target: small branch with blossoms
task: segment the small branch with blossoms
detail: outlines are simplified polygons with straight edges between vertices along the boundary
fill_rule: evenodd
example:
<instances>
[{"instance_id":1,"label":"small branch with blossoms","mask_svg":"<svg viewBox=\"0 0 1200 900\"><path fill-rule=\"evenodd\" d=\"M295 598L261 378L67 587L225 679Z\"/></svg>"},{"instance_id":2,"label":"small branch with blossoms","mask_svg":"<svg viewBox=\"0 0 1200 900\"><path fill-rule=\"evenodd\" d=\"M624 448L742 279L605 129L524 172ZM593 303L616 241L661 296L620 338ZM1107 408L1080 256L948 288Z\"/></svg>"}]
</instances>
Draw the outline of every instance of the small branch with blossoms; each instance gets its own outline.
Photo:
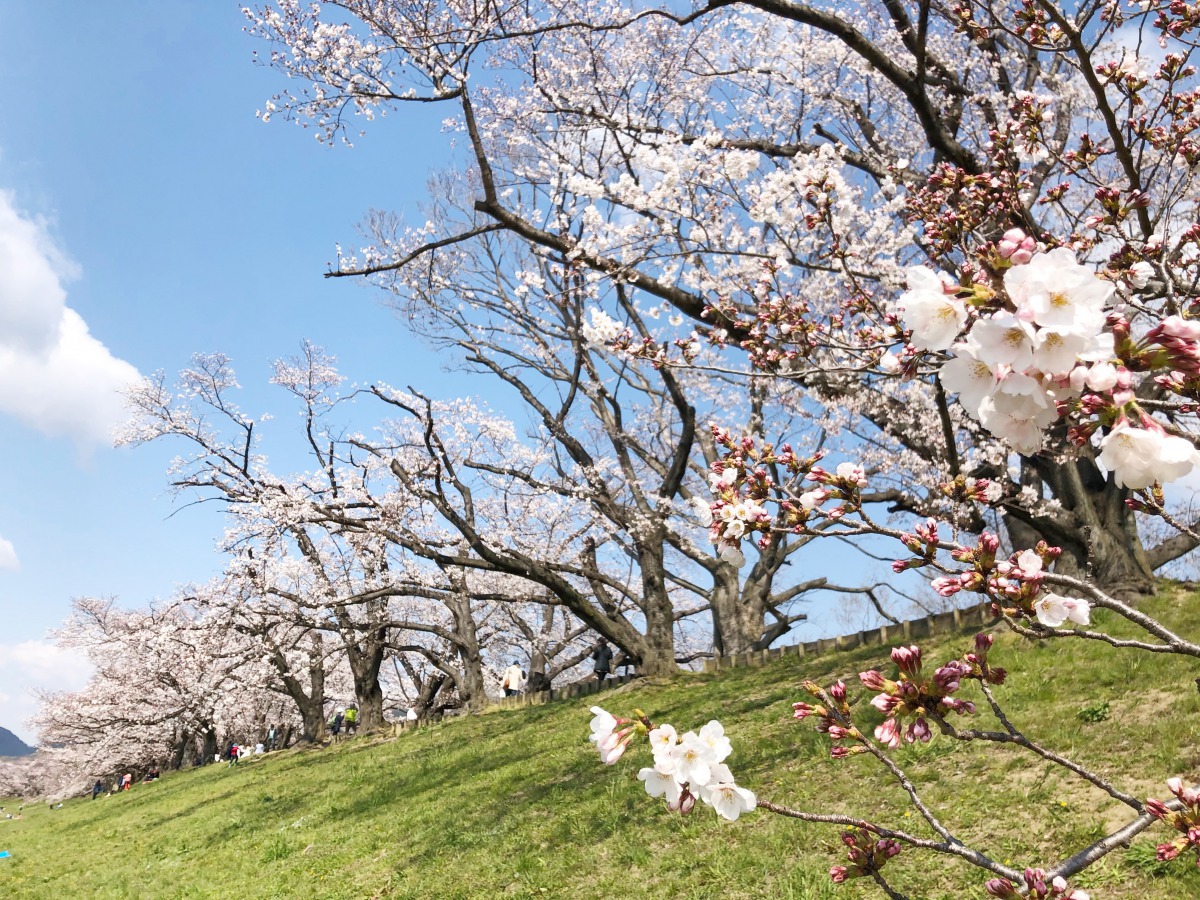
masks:
<instances>
[{"instance_id":1,"label":"small branch with blossoms","mask_svg":"<svg viewBox=\"0 0 1200 900\"><path fill-rule=\"evenodd\" d=\"M813 721L817 732L829 737L831 758L841 761L863 753L874 757L893 777L938 839L923 838L852 816L797 810L765 800L737 784L725 761L733 751L722 725L714 719L696 732L678 733L672 725L656 725L638 709L632 718L618 719L599 707L592 707L591 738L606 765L618 761L637 738L649 740L653 765L640 769L637 776L650 796L664 798L670 810L689 814L699 801L732 822L755 808L807 822L846 826L841 839L847 850L846 863L831 866L829 878L836 883L869 876L888 897L905 897L886 880L881 869L905 847L954 856L996 876L984 885L990 897L1036 897L1051 900L1089 900L1087 892L1070 886L1066 879L1121 846L1159 819L1181 835L1159 846L1159 859L1170 860L1188 848L1196 852L1200 866L1200 790L1184 787L1179 778L1167 781L1175 800L1142 802L1096 773L1024 736L1006 713L993 690L1006 684L1007 672L989 659L995 642L990 634L977 634L970 650L927 673L919 646L895 647L890 654L897 671L893 678L873 669L858 674L863 687L878 692L868 704L885 717L872 731L859 727L855 703L841 680L826 688L808 680L802 684L813 700L793 703L794 718ZM905 743L929 743L937 733L961 741L1015 745L1075 775L1133 809L1136 819L1050 868L1013 869L957 838L924 801L916 785L888 753ZM976 703L958 696L964 684L975 682L1004 731L957 728L949 719L977 714Z\"/></svg>"}]
</instances>

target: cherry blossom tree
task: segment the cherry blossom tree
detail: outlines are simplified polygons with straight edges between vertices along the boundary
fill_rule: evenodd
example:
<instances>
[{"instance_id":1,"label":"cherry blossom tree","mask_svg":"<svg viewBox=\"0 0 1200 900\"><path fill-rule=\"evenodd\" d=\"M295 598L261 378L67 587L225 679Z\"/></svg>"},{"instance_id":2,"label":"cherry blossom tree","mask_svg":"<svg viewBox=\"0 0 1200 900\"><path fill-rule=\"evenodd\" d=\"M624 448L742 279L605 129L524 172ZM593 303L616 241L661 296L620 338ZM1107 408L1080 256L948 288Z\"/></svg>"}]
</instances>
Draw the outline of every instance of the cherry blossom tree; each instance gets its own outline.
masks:
<instances>
[{"instance_id":1,"label":"cherry blossom tree","mask_svg":"<svg viewBox=\"0 0 1200 900\"><path fill-rule=\"evenodd\" d=\"M88 684L80 691L43 694L41 708L33 723L45 748L43 761L62 791L77 792L97 778L128 769L144 771L155 765L177 769L188 763L212 761L222 739L233 737L244 741L265 731L262 721L284 716L277 698L267 689L264 678L266 670L253 645L235 630L226 628L189 602L177 601L141 610L124 610L108 599L80 598L74 601L72 615L53 635L59 645L83 651L96 669Z\"/></svg>"},{"instance_id":2,"label":"cherry blossom tree","mask_svg":"<svg viewBox=\"0 0 1200 900\"><path fill-rule=\"evenodd\" d=\"M580 522L593 516L603 532L590 539L622 548L642 582L640 603L663 611L646 619L649 627L667 628L668 591L690 599L671 602L710 615L715 653L734 654L769 645L806 616L796 603L816 589L848 591L855 586L835 586L822 579L776 580L809 539L783 535L759 548L747 578L740 580L735 565L692 537L696 532L695 506L707 495L707 464L717 458L706 420L750 416L757 431L785 435L806 424L765 378L747 378L744 371L718 377L691 368L679 370L606 353L605 341L630 330L646 336L662 312L659 304L643 307L619 287L613 296L627 325L625 332L605 313L591 307L598 287L581 277L569 261L530 254L510 239L490 234L479 238L477 255L451 247L423 265L378 274L375 279L395 295L395 307L419 333L475 370L500 381L552 441L542 452L554 466L526 462L526 487L576 500ZM438 220L469 217L460 199L447 191L434 206ZM639 660L643 652L615 635L605 635ZM377 238L387 241L387 220L378 221Z\"/></svg>"},{"instance_id":3,"label":"cherry blossom tree","mask_svg":"<svg viewBox=\"0 0 1200 900\"><path fill-rule=\"evenodd\" d=\"M817 4L761 2L637 10L606 1L472 9L444 3L406 4L285 2L249 12L250 30L272 42L271 64L308 88L275 97L261 114L295 118L329 142L407 102L444 102L469 148L472 219L433 219L343 258L335 274L368 275L416 267L453 250L485 258L482 243L500 230L574 263L589 281L615 284L667 303L714 341L740 344L764 367L785 370L832 407L832 423L857 446L866 435L895 477L893 504L925 514L940 502L932 471L991 478L1005 494L998 511L1018 545L1049 539L1065 548L1058 567L1081 574L1090 566L1107 585L1146 591L1151 571L1196 544L1189 536L1144 551L1120 486L1056 431L1008 466L1008 446L949 401L946 389L917 358L893 353L893 302L913 261L956 273L1013 226L1134 272L1160 294L1167 257L1188 263L1186 229L1163 226L1188 218L1188 16L1145 7L1128 12L1104 3L1084 3L1069 17L1051 4L968 4L948 10L882 0L831 11ZM654 353L689 339L686 330L659 329L641 349ZM1158 32L1180 52L1137 53ZM1185 270L1170 286L1190 283Z\"/></svg>"},{"instance_id":4,"label":"cherry blossom tree","mask_svg":"<svg viewBox=\"0 0 1200 900\"><path fill-rule=\"evenodd\" d=\"M229 360L221 355L198 356L173 389L158 375L130 389L130 403L137 415L120 440L134 444L169 438L183 443L189 454L176 460L170 476L175 489L224 503L230 525L217 545L230 559L226 576L197 594L209 608L223 610L229 625L258 643L283 689L297 705L306 741L324 737L328 676L343 664L349 672L362 730L378 727L383 721L385 698L380 674L392 654L418 654L445 678L412 680L421 664L402 665L418 709L450 705L481 706L486 703L487 634L480 627L498 601L527 597L527 586L470 560L472 572L447 549L460 540L421 507L420 498L378 483L392 478L376 457L328 425L330 414L349 398L338 395L339 377L331 359L312 344L304 344L300 356L277 363L272 381L293 396L301 413L306 458L315 464L311 471L286 478L275 475L258 448L261 430L234 405L237 382Z\"/></svg>"}]
</instances>

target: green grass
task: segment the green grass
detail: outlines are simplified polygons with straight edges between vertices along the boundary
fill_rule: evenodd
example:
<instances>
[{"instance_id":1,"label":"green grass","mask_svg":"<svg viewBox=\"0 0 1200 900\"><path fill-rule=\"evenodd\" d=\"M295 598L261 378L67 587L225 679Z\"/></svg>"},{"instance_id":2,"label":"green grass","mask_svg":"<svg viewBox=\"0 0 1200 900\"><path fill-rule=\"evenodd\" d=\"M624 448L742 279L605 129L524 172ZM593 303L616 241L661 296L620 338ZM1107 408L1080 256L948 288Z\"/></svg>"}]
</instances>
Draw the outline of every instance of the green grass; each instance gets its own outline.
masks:
<instances>
[{"instance_id":1,"label":"green grass","mask_svg":"<svg viewBox=\"0 0 1200 900\"><path fill-rule=\"evenodd\" d=\"M20 821L0 821L0 846L14 855L0 862L0 898L353 898L383 897L850 898L879 896L866 884L831 885L827 869L843 860L835 828L801 824L757 811L729 824L704 807L682 819L645 795L634 776L649 754L642 748L603 768L586 740L590 698L452 721L387 741L363 736L320 751L287 752L175 775L109 799L70 801L58 812L37 805ZM1008 634L999 637L991 659L1012 673L998 693L1026 734L1110 776L1134 795L1164 797L1167 776L1196 779L1200 762L1200 698L1193 683L1196 661L1123 651L1075 639L1032 644ZM719 717L733 740L732 771L763 798L802 808L857 815L926 835L899 790L869 758L830 761L827 741L790 715L802 679L847 678L854 696L866 697L852 673L887 661L880 647L826 656L631 685L600 697L601 704L619 716L636 707L683 730ZM935 740L930 746L904 747L896 753L951 830L1015 867L1047 863L1124 820L1123 810L1103 793L1067 779L1024 752ZM1168 833L1160 826L1141 836L1130 851L1116 851L1077 880L1097 899L1165 900L1200 895L1200 879L1190 858L1157 865L1151 847ZM894 885L914 898L982 897L983 874L951 859L907 852L888 864ZM1175 592L1146 606L1184 634L1200 634L1200 600ZM927 663L945 660L967 648L970 635L923 641ZM1095 618L1103 628L1124 632L1101 612ZM1107 701L1106 717L1085 713Z\"/></svg>"}]
</instances>

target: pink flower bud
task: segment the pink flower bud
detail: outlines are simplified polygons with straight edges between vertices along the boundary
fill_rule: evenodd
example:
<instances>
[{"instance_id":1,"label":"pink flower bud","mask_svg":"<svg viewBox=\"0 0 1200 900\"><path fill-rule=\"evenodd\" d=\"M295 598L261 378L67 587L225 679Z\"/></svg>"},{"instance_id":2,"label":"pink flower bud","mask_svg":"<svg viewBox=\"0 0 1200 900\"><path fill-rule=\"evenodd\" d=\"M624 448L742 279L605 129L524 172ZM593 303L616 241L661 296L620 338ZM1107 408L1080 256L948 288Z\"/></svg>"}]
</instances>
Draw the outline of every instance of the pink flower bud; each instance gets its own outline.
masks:
<instances>
[{"instance_id":1,"label":"pink flower bud","mask_svg":"<svg viewBox=\"0 0 1200 900\"><path fill-rule=\"evenodd\" d=\"M981 654L986 654L991 648L994 642L994 638L991 634L978 633L975 638L975 647L977 652Z\"/></svg>"},{"instance_id":2,"label":"pink flower bud","mask_svg":"<svg viewBox=\"0 0 1200 900\"><path fill-rule=\"evenodd\" d=\"M1163 320L1161 326L1162 332L1172 337L1188 341L1200 341L1200 322L1193 320L1186 320L1177 315L1172 315Z\"/></svg>"},{"instance_id":3,"label":"pink flower bud","mask_svg":"<svg viewBox=\"0 0 1200 900\"><path fill-rule=\"evenodd\" d=\"M846 866L837 865L830 868L830 877L833 883L840 884L846 882L848 875L848 870Z\"/></svg>"},{"instance_id":4,"label":"pink flower bud","mask_svg":"<svg viewBox=\"0 0 1200 900\"><path fill-rule=\"evenodd\" d=\"M1042 894L1047 893L1047 888L1045 880L1046 875L1045 870L1026 867L1024 874L1024 880L1031 891L1036 891Z\"/></svg>"},{"instance_id":5,"label":"pink flower bud","mask_svg":"<svg viewBox=\"0 0 1200 900\"><path fill-rule=\"evenodd\" d=\"M896 647L891 652L891 658L903 673L913 677L919 674L921 667L921 653L920 648L914 645L909 647Z\"/></svg>"},{"instance_id":6,"label":"pink flower bud","mask_svg":"<svg viewBox=\"0 0 1200 900\"><path fill-rule=\"evenodd\" d=\"M931 739L932 735L931 731L924 717L918 717L909 727L906 735L907 739L910 743L914 743L919 740L924 743L928 743Z\"/></svg>"},{"instance_id":7,"label":"pink flower bud","mask_svg":"<svg viewBox=\"0 0 1200 900\"><path fill-rule=\"evenodd\" d=\"M1173 843L1166 843L1157 845L1157 851L1156 856L1159 861L1168 861L1177 857L1182 849Z\"/></svg>"},{"instance_id":8,"label":"pink flower bud","mask_svg":"<svg viewBox=\"0 0 1200 900\"><path fill-rule=\"evenodd\" d=\"M950 597L957 593L961 590L961 585L958 578L953 576L942 576L935 579L931 582L931 586L941 597Z\"/></svg>"},{"instance_id":9,"label":"pink flower bud","mask_svg":"<svg viewBox=\"0 0 1200 900\"><path fill-rule=\"evenodd\" d=\"M885 715L891 715L898 703L900 702L898 698L881 693L872 698L870 704Z\"/></svg>"},{"instance_id":10,"label":"pink flower bud","mask_svg":"<svg viewBox=\"0 0 1200 900\"><path fill-rule=\"evenodd\" d=\"M860 672L858 676L863 686L870 690L883 690L888 681L876 670L869 670L864 672Z\"/></svg>"},{"instance_id":11,"label":"pink flower bud","mask_svg":"<svg viewBox=\"0 0 1200 900\"><path fill-rule=\"evenodd\" d=\"M1020 894L1016 890L1014 885L1008 879L1002 878L995 878L986 882L985 889L989 895L1007 900L1012 900L1012 898L1020 898Z\"/></svg>"},{"instance_id":12,"label":"pink flower bud","mask_svg":"<svg viewBox=\"0 0 1200 900\"><path fill-rule=\"evenodd\" d=\"M829 693L832 698L839 703L845 703L847 692L846 685L839 679L835 684L830 687Z\"/></svg>"},{"instance_id":13,"label":"pink flower bud","mask_svg":"<svg viewBox=\"0 0 1200 900\"><path fill-rule=\"evenodd\" d=\"M1155 799L1148 799L1145 803L1146 812L1161 820L1166 820L1171 816L1171 812L1165 804Z\"/></svg>"},{"instance_id":14,"label":"pink flower bud","mask_svg":"<svg viewBox=\"0 0 1200 900\"><path fill-rule=\"evenodd\" d=\"M874 735L877 740L892 749L894 749L900 745L900 737L898 724L894 718L889 718L880 725L875 728Z\"/></svg>"}]
</instances>

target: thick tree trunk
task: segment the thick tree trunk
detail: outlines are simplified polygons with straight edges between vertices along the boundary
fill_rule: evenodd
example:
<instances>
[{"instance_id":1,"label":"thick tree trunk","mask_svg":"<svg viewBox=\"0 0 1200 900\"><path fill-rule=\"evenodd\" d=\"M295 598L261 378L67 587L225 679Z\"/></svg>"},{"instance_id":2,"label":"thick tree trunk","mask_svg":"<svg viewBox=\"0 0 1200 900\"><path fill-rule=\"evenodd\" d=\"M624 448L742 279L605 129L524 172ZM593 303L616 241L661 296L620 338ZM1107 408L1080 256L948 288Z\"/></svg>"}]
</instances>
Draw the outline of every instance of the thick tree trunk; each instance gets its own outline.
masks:
<instances>
[{"instance_id":1,"label":"thick tree trunk","mask_svg":"<svg viewBox=\"0 0 1200 900\"><path fill-rule=\"evenodd\" d=\"M297 701L301 715L303 728L301 740L305 742L315 742L323 740L326 735L326 725L324 709L324 663L320 635L314 637L314 650L309 666L310 691L306 694L300 691L300 697Z\"/></svg>"},{"instance_id":2,"label":"thick tree trunk","mask_svg":"<svg viewBox=\"0 0 1200 900\"><path fill-rule=\"evenodd\" d=\"M713 645L716 656L732 656L756 649L764 635L764 592L769 586L749 579L743 588L739 583L739 572L733 565L721 564L712 571L713 585L710 601L713 630Z\"/></svg>"},{"instance_id":3,"label":"thick tree trunk","mask_svg":"<svg viewBox=\"0 0 1200 900\"><path fill-rule=\"evenodd\" d=\"M457 652L460 662L460 669L455 675L455 681L461 701L468 709L481 710L487 705L488 699L486 693L481 652L474 617L471 610L469 597L463 593L457 593L446 603L454 619Z\"/></svg>"},{"instance_id":4,"label":"thick tree trunk","mask_svg":"<svg viewBox=\"0 0 1200 900\"><path fill-rule=\"evenodd\" d=\"M638 545L638 558L642 579L642 607L645 618L645 629L640 653L635 660L637 674L648 675L670 674L679 671L675 658L674 635L674 611L667 594L664 575L663 544L662 539L652 539Z\"/></svg>"},{"instance_id":5,"label":"thick tree trunk","mask_svg":"<svg viewBox=\"0 0 1200 900\"><path fill-rule=\"evenodd\" d=\"M217 734L214 728L209 727L204 733L201 751L202 762L206 765L213 762L218 752L218 745Z\"/></svg>"},{"instance_id":6,"label":"thick tree trunk","mask_svg":"<svg viewBox=\"0 0 1200 900\"><path fill-rule=\"evenodd\" d=\"M1005 522L1015 549L1031 548L1039 539L1064 550L1055 567L1056 572L1078 578L1087 578L1109 593L1124 595L1151 594L1154 589L1153 572L1137 531L1135 514L1125 505L1130 492L1117 486L1111 476L1104 478L1092 459L1086 458L1061 463L1045 460L1023 460L1022 481L1038 492L1047 485L1062 508L1032 515L1015 510L1006 515Z\"/></svg>"},{"instance_id":7,"label":"thick tree trunk","mask_svg":"<svg viewBox=\"0 0 1200 900\"><path fill-rule=\"evenodd\" d=\"M359 708L358 728L363 731L372 731L380 728L384 725L383 706L384 697L379 678L379 674L385 655L387 632L386 627L377 630L364 640L361 646L350 645L346 647L353 677L355 693Z\"/></svg>"},{"instance_id":8,"label":"thick tree trunk","mask_svg":"<svg viewBox=\"0 0 1200 900\"><path fill-rule=\"evenodd\" d=\"M551 686L551 680L546 673L548 661L540 642L535 641L531 649L531 656L525 690L528 693L536 693L549 690Z\"/></svg>"},{"instance_id":9,"label":"thick tree trunk","mask_svg":"<svg viewBox=\"0 0 1200 900\"><path fill-rule=\"evenodd\" d=\"M192 734L189 730L184 729L174 746L171 759L169 765L171 769L177 771L184 767L189 750L193 744Z\"/></svg>"},{"instance_id":10,"label":"thick tree trunk","mask_svg":"<svg viewBox=\"0 0 1200 900\"><path fill-rule=\"evenodd\" d=\"M326 727L324 708L324 661L323 642L320 633L312 633L309 656L308 675L309 687L307 691L297 678L288 670L286 661L280 652L275 655L277 668L286 691L296 704L302 723L301 742L317 742L325 739Z\"/></svg>"}]
</instances>

